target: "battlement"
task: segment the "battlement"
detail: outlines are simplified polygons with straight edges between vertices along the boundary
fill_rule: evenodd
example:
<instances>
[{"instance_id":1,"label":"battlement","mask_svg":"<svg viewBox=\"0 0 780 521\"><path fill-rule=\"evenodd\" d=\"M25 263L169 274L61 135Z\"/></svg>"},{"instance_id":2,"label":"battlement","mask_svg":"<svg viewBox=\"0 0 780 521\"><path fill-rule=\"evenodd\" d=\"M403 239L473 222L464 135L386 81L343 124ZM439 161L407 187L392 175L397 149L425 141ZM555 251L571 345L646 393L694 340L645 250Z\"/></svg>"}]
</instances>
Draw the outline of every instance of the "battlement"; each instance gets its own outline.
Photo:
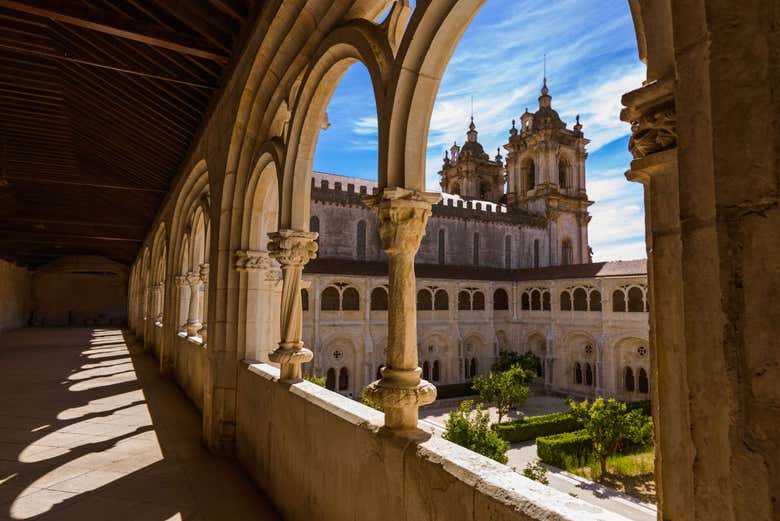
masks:
<instances>
[{"instance_id":1,"label":"battlement","mask_svg":"<svg viewBox=\"0 0 780 521\"><path fill-rule=\"evenodd\" d=\"M457 195L442 193L442 199L432 207L433 216L498 222L516 225L524 225L536 227L545 227L547 222L545 217L520 209L509 209L506 205L485 201L469 199ZM332 204L339 204L353 206L365 206L362 199L367 195L372 195L378 193L378 184L374 181L332 174L314 172L311 181L311 196L313 201Z\"/></svg>"}]
</instances>

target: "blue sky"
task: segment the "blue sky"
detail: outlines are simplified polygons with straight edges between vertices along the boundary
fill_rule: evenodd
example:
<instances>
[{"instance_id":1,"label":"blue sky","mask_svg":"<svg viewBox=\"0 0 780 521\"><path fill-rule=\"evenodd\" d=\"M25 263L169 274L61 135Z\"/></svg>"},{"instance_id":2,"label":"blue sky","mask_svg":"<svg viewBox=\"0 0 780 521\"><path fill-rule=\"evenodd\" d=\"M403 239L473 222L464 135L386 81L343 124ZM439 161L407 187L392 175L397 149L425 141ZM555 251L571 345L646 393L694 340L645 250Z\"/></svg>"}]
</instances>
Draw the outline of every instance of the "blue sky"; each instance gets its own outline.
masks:
<instances>
[{"instance_id":1,"label":"blue sky","mask_svg":"<svg viewBox=\"0 0 780 521\"><path fill-rule=\"evenodd\" d=\"M643 197L641 185L627 182L624 175L631 158L627 150L629 126L619 120L621 94L640 86L645 76L645 68L638 58L632 20L625 0L554 0L543 2L536 0L488 0L461 40L444 75L433 113L428 141L427 179L428 189L439 190L437 173L445 147L465 141L472 96L474 100L474 114L480 141L491 155L507 141L511 120L520 116L527 106L533 112L537 107L543 72L543 56L547 53L547 76L553 106L571 128L576 114L580 114L585 136L591 140L586 168L588 196L597 203L590 208L592 216L589 231L595 261L645 258ZM331 128L321 132L314 162L315 170L376 180L376 114L368 73L362 65L356 64L348 70L334 94L328 109Z\"/></svg>"}]
</instances>

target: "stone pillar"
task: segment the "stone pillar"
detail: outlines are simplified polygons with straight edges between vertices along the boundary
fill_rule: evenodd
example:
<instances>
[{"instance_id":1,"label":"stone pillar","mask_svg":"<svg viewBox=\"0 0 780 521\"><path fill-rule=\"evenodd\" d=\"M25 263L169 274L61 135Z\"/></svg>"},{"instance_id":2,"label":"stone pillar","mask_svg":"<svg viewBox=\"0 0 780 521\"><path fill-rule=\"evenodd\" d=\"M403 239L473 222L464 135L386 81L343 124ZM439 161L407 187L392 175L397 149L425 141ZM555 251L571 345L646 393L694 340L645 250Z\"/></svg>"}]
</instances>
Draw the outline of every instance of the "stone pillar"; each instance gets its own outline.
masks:
<instances>
[{"instance_id":1,"label":"stone pillar","mask_svg":"<svg viewBox=\"0 0 780 521\"><path fill-rule=\"evenodd\" d=\"M288 229L283 229L270 234L269 253L282 267L282 285L280 327L281 340L278 348L268 357L272 362L279 363L281 371L280 380L284 382L293 382L302 380L302 364L313 359L313 352L305 348L302 339L302 321L301 282L303 267L308 261L316 257L317 245L315 240L319 235L315 232L307 232Z\"/></svg>"},{"instance_id":2,"label":"stone pillar","mask_svg":"<svg viewBox=\"0 0 780 521\"><path fill-rule=\"evenodd\" d=\"M187 304L187 292L189 288L189 283L186 275L177 275L174 280L175 286L177 289L178 301L177 311L175 319L176 323L176 332L186 331L187 325L187 320L185 314L185 321L181 321L183 313Z\"/></svg>"},{"instance_id":3,"label":"stone pillar","mask_svg":"<svg viewBox=\"0 0 780 521\"><path fill-rule=\"evenodd\" d=\"M202 327L198 330L198 334L201 338L204 345L207 343L207 326L208 304L208 290L209 268L209 263L200 264L200 269L199 273L201 282L202 302L202 312L201 319Z\"/></svg>"},{"instance_id":4,"label":"stone pillar","mask_svg":"<svg viewBox=\"0 0 780 521\"><path fill-rule=\"evenodd\" d=\"M202 325L199 320L198 315L201 279L200 274L195 272L189 272L186 277L190 287L190 295L187 325L187 336L192 337L196 336Z\"/></svg>"},{"instance_id":5,"label":"stone pillar","mask_svg":"<svg viewBox=\"0 0 780 521\"><path fill-rule=\"evenodd\" d=\"M685 340L682 328L678 326L684 314L682 280L682 252L673 80L670 78L650 83L623 96L622 120L631 122L632 132L629 147L634 157L626 178L644 184L650 299L652 312L650 318L650 373L656 447L655 477L659 493L659 512L676 519L693 502L691 474L680 470L694 467L694 453L690 441L689 403ZM664 491L677 490L676 498L667 502ZM664 415L659 414L659 403L663 403Z\"/></svg>"},{"instance_id":6,"label":"stone pillar","mask_svg":"<svg viewBox=\"0 0 780 521\"><path fill-rule=\"evenodd\" d=\"M431 206L440 199L440 195L399 188L386 188L379 194L364 198L365 203L377 211L380 227L380 235L388 260L388 282L389 286L387 360L380 380L371 383L367 388L369 398L384 407L386 428L397 430L416 429L419 406L434 402L436 395L436 387L420 378L421 370L418 365L417 344L416 281L414 270L414 258L424 234L427 221L431 213Z\"/></svg>"}]
</instances>

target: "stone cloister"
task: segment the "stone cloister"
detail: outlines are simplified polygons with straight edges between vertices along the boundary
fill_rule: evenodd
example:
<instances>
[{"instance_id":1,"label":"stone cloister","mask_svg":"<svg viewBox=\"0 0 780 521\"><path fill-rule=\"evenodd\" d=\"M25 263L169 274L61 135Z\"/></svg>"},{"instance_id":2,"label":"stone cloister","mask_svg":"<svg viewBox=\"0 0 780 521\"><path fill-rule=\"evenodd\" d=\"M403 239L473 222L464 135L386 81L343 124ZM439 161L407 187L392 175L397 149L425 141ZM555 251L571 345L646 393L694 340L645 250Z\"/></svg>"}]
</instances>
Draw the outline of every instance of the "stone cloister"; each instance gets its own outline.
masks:
<instances>
[{"instance_id":1,"label":"stone cloister","mask_svg":"<svg viewBox=\"0 0 780 521\"><path fill-rule=\"evenodd\" d=\"M417 429L418 408L435 400L436 387L422 378L418 354L414 258L438 194L425 191L426 140L437 89L455 47L484 0L418 0L413 10L407 0L288 0L264 2L223 85L214 99L129 270L129 328L159 360L159 370L182 387L202 413L202 438L212 452L237 459L286 519L612 519L617 517L530 481L504 467ZM632 130L626 177L645 186L653 416L655 420L659 520L778 519L780 480L780 347L778 343L780 272L780 29L780 10L772 0L630 1L640 56L647 66L647 80L623 96L621 117ZM317 253L316 233L309 231L313 157L328 102L345 70L359 60L369 71L378 112L378 192L364 200L378 215L382 246L388 257L387 357L379 380L369 384L369 396L384 407L385 415L302 380L302 368L314 355L302 341L302 270ZM270 365L246 359L259 327L271 348Z\"/></svg>"}]
</instances>

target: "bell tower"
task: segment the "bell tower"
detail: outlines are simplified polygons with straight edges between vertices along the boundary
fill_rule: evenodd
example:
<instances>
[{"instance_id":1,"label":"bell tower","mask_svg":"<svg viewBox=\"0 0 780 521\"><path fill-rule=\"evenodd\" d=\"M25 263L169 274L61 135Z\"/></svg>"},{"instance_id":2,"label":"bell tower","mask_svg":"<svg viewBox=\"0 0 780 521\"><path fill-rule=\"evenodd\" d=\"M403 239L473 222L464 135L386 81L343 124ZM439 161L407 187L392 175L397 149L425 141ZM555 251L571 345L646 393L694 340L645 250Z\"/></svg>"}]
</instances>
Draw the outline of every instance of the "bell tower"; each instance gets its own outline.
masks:
<instances>
[{"instance_id":1,"label":"bell tower","mask_svg":"<svg viewBox=\"0 0 780 521\"><path fill-rule=\"evenodd\" d=\"M587 228L590 218L587 208L593 203L587 199L585 173L586 145L590 142L584 136L578 114L574 127L570 130L552 107L552 100L545 76L538 101L538 110L532 114L527 108L520 118L520 128L516 128L516 120L512 121L508 142L504 147L507 151L507 203L512 207L544 215L548 220L549 265L588 263L590 259Z\"/></svg>"},{"instance_id":2,"label":"bell tower","mask_svg":"<svg viewBox=\"0 0 780 521\"><path fill-rule=\"evenodd\" d=\"M492 161L477 139L478 133L472 116L468 129L466 141L461 148L455 142L447 154L446 150L442 168L439 174L441 178L440 185L443 192L458 195L467 198L483 200L493 202L501 202L504 194L504 187L505 181L503 159L499 151Z\"/></svg>"}]
</instances>

